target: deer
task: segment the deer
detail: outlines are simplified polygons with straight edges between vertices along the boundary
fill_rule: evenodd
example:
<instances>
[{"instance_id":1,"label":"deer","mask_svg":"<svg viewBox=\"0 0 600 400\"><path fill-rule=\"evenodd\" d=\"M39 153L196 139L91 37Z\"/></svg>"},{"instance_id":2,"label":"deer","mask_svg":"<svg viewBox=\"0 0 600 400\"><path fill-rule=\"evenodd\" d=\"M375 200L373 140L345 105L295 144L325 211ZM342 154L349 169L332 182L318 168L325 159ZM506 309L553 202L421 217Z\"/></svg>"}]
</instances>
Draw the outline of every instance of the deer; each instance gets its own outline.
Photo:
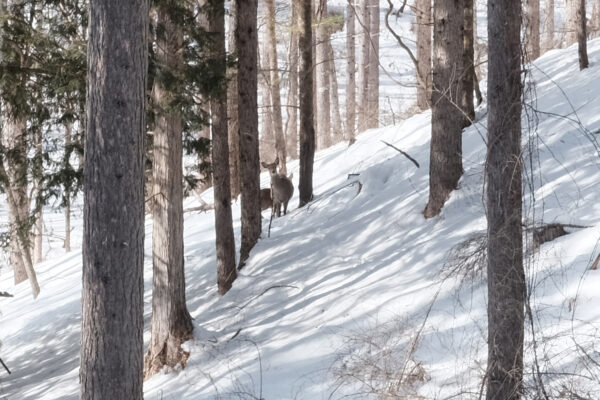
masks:
<instances>
[{"instance_id":1,"label":"deer","mask_svg":"<svg viewBox=\"0 0 600 400\"><path fill-rule=\"evenodd\" d=\"M269 171L271 179L271 196L273 205L272 206L272 213L277 215L277 217L281 217L281 206L283 203L283 214L286 215L288 203L294 192L294 187L292 181L286 175L277 173L277 167L279 164L279 158L277 157L273 163L268 164L264 162L260 162L262 166Z\"/></svg>"}]
</instances>

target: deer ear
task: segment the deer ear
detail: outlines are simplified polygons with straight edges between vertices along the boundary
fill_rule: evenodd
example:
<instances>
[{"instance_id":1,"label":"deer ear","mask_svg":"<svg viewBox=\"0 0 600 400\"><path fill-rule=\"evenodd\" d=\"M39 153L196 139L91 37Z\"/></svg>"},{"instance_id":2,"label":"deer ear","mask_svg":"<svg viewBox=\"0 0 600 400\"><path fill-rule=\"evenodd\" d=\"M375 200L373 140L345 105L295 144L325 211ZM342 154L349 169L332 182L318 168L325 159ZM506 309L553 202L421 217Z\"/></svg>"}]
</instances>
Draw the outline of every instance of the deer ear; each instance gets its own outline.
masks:
<instances>
[{"instance_id":1,"label":"deer ear","mask_svg":"<svg viewBox=\"0 0 600 400\"><path fill-rule=\"evenodd\" d=\"M261 162L261 164L263 167L264 168L268 168L265 162Z\"/></svg>"}]
</instances>

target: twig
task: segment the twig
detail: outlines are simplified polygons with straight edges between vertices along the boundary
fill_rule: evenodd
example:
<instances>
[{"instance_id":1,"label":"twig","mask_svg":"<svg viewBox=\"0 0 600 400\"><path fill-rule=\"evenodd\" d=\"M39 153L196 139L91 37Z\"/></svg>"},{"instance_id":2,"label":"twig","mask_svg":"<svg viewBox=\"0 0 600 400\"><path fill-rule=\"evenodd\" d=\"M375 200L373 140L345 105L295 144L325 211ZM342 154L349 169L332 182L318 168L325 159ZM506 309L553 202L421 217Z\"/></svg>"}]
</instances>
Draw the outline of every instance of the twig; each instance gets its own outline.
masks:
<instances>
[{"instance_id":1,"label":"twig","mask_svg":"<svg viewBox=\"0 0 600 400\"><path fill-rule=\"evenodd\" d=\"M407 158L414 163L417 168L420 168L420 166L418 162L408 154L395 146L385 141L381 140L381 142L390 147L394 149L403 155Z\"/></svg>"},{"instance_id":2,"label":"twig","mask_svg":"<svg viewBox=\"0 0 600 400\"><path fill-rule=\"evenodd\" d=\"M0 292L0 297L14 297L13 295L7 292Z\"/></svg>"},{"instance_id":3,"label":"twig","mask_svg":"<svg viewBox=\"0 0 600 400\"><path fill-rule=\"evenodd\" d=\"M10 370L7 366L1 358L0 357L0 362L4 368L8 373L10 376L11 372Z\"/></svg>"}]
</instances>

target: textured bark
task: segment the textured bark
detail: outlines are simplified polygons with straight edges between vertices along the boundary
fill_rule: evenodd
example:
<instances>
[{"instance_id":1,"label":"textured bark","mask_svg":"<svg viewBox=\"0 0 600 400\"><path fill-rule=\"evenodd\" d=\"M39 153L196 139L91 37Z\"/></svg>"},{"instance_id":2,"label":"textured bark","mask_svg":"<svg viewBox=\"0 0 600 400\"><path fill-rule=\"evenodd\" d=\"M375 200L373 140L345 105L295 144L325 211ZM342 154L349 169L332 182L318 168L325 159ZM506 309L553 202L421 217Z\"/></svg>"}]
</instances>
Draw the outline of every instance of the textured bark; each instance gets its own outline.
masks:
<instances>
[{"instance_id":1,"label":"textured bark","mask_svg":"<svg viewBox=\"0 0 600 400\"><path fill-rule=\"evenodd\" d=\"M240 191L240 155L239 142L238 103L237 70L237 66L229 66L228 71L227 100L228 126L229 161L230 173L230 186L232 199L238 198ZM235 35L237 19L237 13L235 1L230 4L228 20L229 25L228 38L228 54L233 55L237 54Z\"/></svg>"},{"instance_id":2,"label":"textured bark","mask_svg":"<svg viewBox=\"0 0 600 400\"><path fill-rule=\"evenodd\" d=\"M579 5L580 0L565 0L566 4L566 19L564 27L565 35L565 42L567 47L577 42L578 38L577 31L578 33L578 14L580 3Z\"/></svg>"},{"instance_id":3,"label":"textured bark","mask_svg":"<svg viewBox=\"0 0 600 400\"><path fill-rule=\"evenodd\" d=\"M315 13L315 18L317 23L316 32L316 66L315 70L316 80L317 101L316 105L317 131L317 149L324 149L330 147L332 143L331 136L331 115L330 92L330 73L329 69L330 65L328 58L327 43L330 39L326 21L327 15L327 2L324 0L316 0L318 6Z\"/></svg>"},{"instance_id":4,"label":"textured bark","mask_svg":"<svg viewBox=\"0 0 600 400\"><path fill-rule=\"evenodd\" d=\"M367 120L367 127L370 129L379 127L379 47L380 25L380 11L379 0L370 0L369 20L369 30L370 38L369 47L368 87L367 92L368 99Z\"/></svg>"},{"instance_id":5,"label":"textured bark","mask_svg":"<svg viewBox=\"0 0 600 400\"><path fill-rule=\"evenodd\" d=\"M346 114L345 135L350 144L355 143L356 115L356 52L355 37L356 33L355 26L355 12L356 2L353 0L346 6L346 34L347 70L346 109Z\"/></svg>"},{"instance_id":6,"label":"textured bark","mask_svg":"<svg viewBox=\"0 0 600 400\"><path fill-rule=\"evenodd\" d=\"M586 0L578 0L579 8L578 7L577 18L578 22L577 27L578 50L580 70L588 68L589 64L587 49L586 9Z\"/></svg>"},{"instance_id":7,"label":"textured bark","mask_svg":"<svg viewBox=\"0 0 600 400\"><path fill-rule=\"evenodd\" d=\"M343 127L340 113L339 94L337 75L335 64L335 57L332 45L331 44L331 40L327 40L327 57L329 64L330 97L332 129L332 145L343 141Z\"/></svg>"},{"instance_id":8,"label":"textured bark","mask_svg":"<svg viewBox=\"0 0 600 400\"><path fill-rule=\"evenodd\" d=\"M265 0L267 8L267 51L269 55L268 63L270 72L270 85L269 85L272 109L272 117L275 140L275 148L277 156L280 161L280 172L287 175L286 161L287 157L286 144L283 128L281 100L280 81L279 69L277 55L277 45L275 27L276 20L275 7L275 0Z\"/></svg>"},{"instance_id":9,"label":"textured bark","mask_svg":"<svg viewBox=\"0 0 600 400\"><path fill-rule=\"evenodd\" d=\"M313 169L315 146L315 134L313 120L313 76L312 53L312 32L311 28L312 20L312 13L311 0L301 0L298 5L299 21L299 48L301 56L299 79L300 117L300 150L299 205L301 208L313 199Z\"/></svg>"},{"instance_id":10,"label":"textured bark","mask_svg":"<svg viewBox=\"0 0 600 400\"><path fill-rule=\"evenodd\" d=\"M525 26L525 42L529 60L536 60L540 55L540 0L525 0L526 10L524 22Z\"/></svg>"},{"instance_id":11,"label":"textured bark","mask_svg":"<svg viewBox=\"0 0 600 400\"><path fill-rule=\"evenodd\" d=\"M84 193L83 280L80 381L82 400L138 400L143 398L143 275L144 253L144 149L146 85L148 44L147 35L149 9L147 0L129 0L126 8L119 2L103 0L91 0L89 11L90 20L88 54L87 133L85 146Z\"/></svg>"},{"instance_id":12,"label":"textured bark","mask_svg":"<svg viewBox=\"0 0 600 400\"><path fill-rule=\"evenodd\" d=\"M171 18L168 8L170 4L166 3L157 8L157 29L156 61L158 72L153 89L156 125L153 140L153 182L152 203L153 226L152 239L153 263L153 286L151 332L150 344L145 359L145 379L149 378L165 366L174 367L178 365L185 366L188 354L182 350L181 345L192 337L193 326L186 306L185 295L184 251L183 234L183 183L182 160L183 156L182 141L183 122L181 113L173 103L174 96L181 90L180 85L164 83L161 77L164 71L177 72L183 67L183 32Z\"/></svg>"},{"instance_id":13,"label":"textured bark","mask_svg":"<svg viewBox=\"0 0 600 400\"><path fill-rule=\"evenodd\" d=\"M418 77L417 81L424 81L426 85L420 84L417 88L417 105L421 110L425 110L431 108L432 76L432 19L432 0L416 0L417 32L417 43Z\"/></svg>"},{"instance_id":14,"label":"textured bark","mask_svg":"<svg viewBox=\"0 0 600 400\"><path fill-rule=\"evenodd\" d=\"M463 73L461 77L461 107L463 114L464 127L471 125L475 117L474 104L474 86L475 82L474 55L474 32L473 28L474 20L474 0L461 0L463 4L464 16L463 45Z\"/></svg>"},{"instance_id":15,"label":"textured bark","mask_svg":"<svg viewBox=\"0 0 600 400\"><path fill-rule=\"evenodd\" d=\"M9 255L9 263L13 270L15 285L27 280L25 261L21 249L19 234L29 231L26 223L29 213L29 204L27 194L27 162L26 121L21 117L14 118L11 114L12 112L8 104L3 104L3 110L2 145L5 149L6 154L3 159L3 168L6 172L7 185L4 189L7 195L9 226L10 232Z\"/></svg>"},{"instance_id":16,"label":"textured bark","mask_svg":"<svg viewBox=\"0 0 600 400\"><path fill-rule=\"evenodd\" d=\"M429 189L429 201L424 211L425 218L430 218L438 215L451 192L456 189L462 172L462 129L464 125L464 117L460 109L461 93L461 77L463 73L463 11L462 2L453 0L436 0L434 8L434 48L433 71L432 114L432 131L430 156Z\"/></svg>"},{"instance_id":17,"label":"textured bark","mask_svg":"<svg viewBox=\"0 0 600 400\"><path fill-rule=\"evenodd\" d=\"M518 400L522 395L525 282L523 265L522 228L522 170L521 147L521 58L520 39L521 9L519 0L488 0L489 69L488 76L488 149L486 167L486 213L488 221L488 347L487 400Z\"/></svg>"},{"instance_id":18,"label":"textured bark","mask_svg":"<svg viewBox=\"0 0 600 400\"><path fill-rule=\"evenodd\" d=\"M33 181L33 189L31 201L36 209L37 209L34 216L33 235L34 239L33 244L32 259L34 265L43 261L43 211L42 204L37 204L41 201L40 197L42 188L43 172L43 162L42 131L38 129L34 135L35 158L34 158L32 175Z\"/></svg>"},{"instance_id":19,"label":"textured bark","mask_svg":"<svg viewBox=\"0 0 600 400\"><path fill-rule=\"evenodd\" d=\"M554 14L554 0L546 0L545 5L544 11L543 34L543 42L542 49L543 53L544 53L554 48L555 19Z\"/></svg>"},{"instance_id":20,"label":"textured bark","mask_svg":"<svg viewBox=\"0 0 600 400\"><path fill-rule=\"evenodd\" d=\"M358 106L358 133L362 132L366 130L368 126L368 120L367 116L368 110L368 81L370 62L369 64L370 38L370 34L369 30L370 26L369 5L370 0L360 0L359 14L357 18L361 27L359 36L361 44L360 60L358 63L358 76L357 80L358 90L357 96Z\"/></svg>"},{"instance_id":21,"label":"textured bark","mask_svg":"<svg viewBox=\"0 0 600 400\"><path fill-rule=\"evenodd\" d=\"M298 159L298 67L299 58L298 43L298 1L292 0L291 3L292 12L290 32L289 67L289 87L287 113L288 119L286 123L286 139L287 153L291 159Z\"/></svg>"},{"instance_id":22,"label":"textured bark","mask_svg":"<svg viewBox=\"0 0 600 400\"><path fill-rule=\"evenodd\" d=\"M592 14L591 18L589 22L588 31L590 38L595 38L599 36L600 30L600 0L594 0L593 5Z\"/></svg>"},{"instance_id":23,"label":"textured bark","mask_svg":"<svg viewBox=\"0 0 600 400\"><path fill-rule=\"evenodd\" d=\"M212 126L212 159L215 217L218 293L223 295L228 292L237 276L236 269L235 240L232 222L231 195L229 169L229 160L227 116L227 94L225 88L215 95L211 98ZM226 69L225 34L225 8L223 0L209 0L209 31L211 35L211 56L214 66L219 66L220 77L225 83Z\"/></svg>"},{"instance_id":24,"label":"textured bark","mask_svg":"<svg viewBox=\"0 0 600 400\"><path fill-rule=\"evenodd\" d=\"M260 176L258 130L257 97L257 0L236 0L237 15L236 38L238 53L238 107L240 151L241 205L242 213L241 218L242 232L239 269L243 266L248 257L251 250L259 239L261 232L260 188Z\"/></svg>"},{"instance_id":25,"label":"textured bark","mask_svg":"<svg viewBox=\"0 0 600 400\"><path fill-rule=\"evenodd\" d=\"M276 152L275 141L275 137L273 125L273 110L271 101L270 86L270 79L269 54L266 48L267 46L266 33L263 33L261 42L263 46L259 46L258 57L258 65L261 67L258 75L258 84L260 95L260 119L259 125L261 130L259 147L261 159L272 159Z\"/></svg>"}]
</instances>

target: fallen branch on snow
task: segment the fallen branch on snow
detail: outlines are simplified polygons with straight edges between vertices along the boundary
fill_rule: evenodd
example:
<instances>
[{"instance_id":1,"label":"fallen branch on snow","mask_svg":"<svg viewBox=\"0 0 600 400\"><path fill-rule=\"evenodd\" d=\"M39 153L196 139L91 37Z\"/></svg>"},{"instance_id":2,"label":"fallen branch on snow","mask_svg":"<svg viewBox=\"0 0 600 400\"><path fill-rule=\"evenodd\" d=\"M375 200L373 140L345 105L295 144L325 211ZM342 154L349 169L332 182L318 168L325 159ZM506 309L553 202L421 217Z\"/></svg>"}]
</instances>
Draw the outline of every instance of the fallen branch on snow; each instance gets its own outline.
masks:
<instances>
[{"instance_id":1,"label":"fallen branch on snow","mask_svg":"<svg viewBox=\"0 0 600 400\"><path fill-rule=\"evenodd\" d=\"M401 150L395 146L382 140L381 141L381 142L390 147L394 149L403 155L411 161L412 161L417 168L420 168L420 166L418 162L415 159L405 152Z\"/></svg>"},{"instance_id":2,"label":"fallen branch on snow","mask_svg":"<svg viewBox=\"0 0 600 400\"><path fill-rule=\"evenodd\" d=\"M0 363L8 373L10 376L11 372L7 366L1 358L0 359Z\"/></svg>"}]
</instances>

